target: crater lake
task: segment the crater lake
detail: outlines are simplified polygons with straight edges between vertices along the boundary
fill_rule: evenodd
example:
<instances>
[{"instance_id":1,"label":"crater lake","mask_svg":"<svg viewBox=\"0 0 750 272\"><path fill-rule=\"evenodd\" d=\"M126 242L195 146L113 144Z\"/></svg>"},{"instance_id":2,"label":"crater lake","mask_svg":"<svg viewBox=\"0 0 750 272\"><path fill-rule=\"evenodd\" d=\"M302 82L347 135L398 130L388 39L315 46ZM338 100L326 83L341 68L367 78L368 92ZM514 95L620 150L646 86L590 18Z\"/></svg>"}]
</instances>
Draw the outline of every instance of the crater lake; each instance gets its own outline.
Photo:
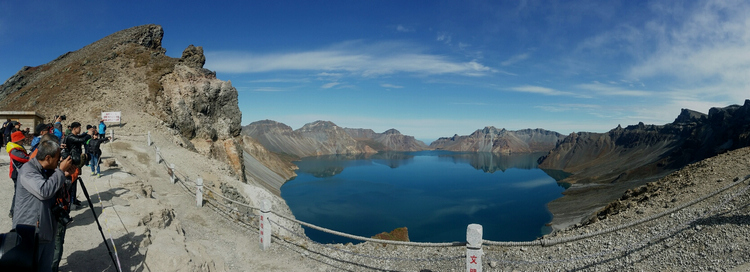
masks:
<instances>
[{"instance_id":1,"label":"crater lake","mask_svg":"<svg viewBox=\"0 0 750 272\"><path fill-rule=\"evenodd\" d=\"M503 155L488 153L466 153L443 151L422 151L418 152L386 152L362 155L339 155L308 157L295 162L299 167L297 177L285 183L281 188L281 194L298 220L345 233L368 237L402 227L407 227L410 240L417 242L464 242L468 224L474 223L483 225L484 240L501 241L529 241L548 233L552 230L545 225L553 219L545 204L563 195L566 186L555 181L565 177L565 173L546 172L538 168L537 159L545 153ZM306 228L305 234L314 241L322 243L334 243L361 242Z\"/></svg>"}]
</instances>

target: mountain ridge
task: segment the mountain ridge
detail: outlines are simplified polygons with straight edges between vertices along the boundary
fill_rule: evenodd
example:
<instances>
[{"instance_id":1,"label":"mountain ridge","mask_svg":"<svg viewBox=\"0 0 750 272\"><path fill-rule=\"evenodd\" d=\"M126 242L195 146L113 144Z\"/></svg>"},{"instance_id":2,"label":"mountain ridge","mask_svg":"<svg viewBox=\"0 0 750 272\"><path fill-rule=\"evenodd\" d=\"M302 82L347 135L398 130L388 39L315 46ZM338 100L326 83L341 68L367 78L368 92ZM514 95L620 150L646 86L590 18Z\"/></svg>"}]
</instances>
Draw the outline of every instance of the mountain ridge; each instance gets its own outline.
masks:
<instances>
[{"instance_id":1,"label":"mountain ridge","mask_svg":"<svg viewBox=\"0 0 750 272\"><path fill-rule=\"evenodd\" d=\"M475 131L469 135L460 136L456 134L452 137L442 137L430 144L430 148L441 150L471 152L512 153L523 153L546 152L552 149L564 136L556 132L542 129L528 129L513 131L509 131L505 129L498 129L493 126L489 126Z\"/></svg>"}]
</instances>

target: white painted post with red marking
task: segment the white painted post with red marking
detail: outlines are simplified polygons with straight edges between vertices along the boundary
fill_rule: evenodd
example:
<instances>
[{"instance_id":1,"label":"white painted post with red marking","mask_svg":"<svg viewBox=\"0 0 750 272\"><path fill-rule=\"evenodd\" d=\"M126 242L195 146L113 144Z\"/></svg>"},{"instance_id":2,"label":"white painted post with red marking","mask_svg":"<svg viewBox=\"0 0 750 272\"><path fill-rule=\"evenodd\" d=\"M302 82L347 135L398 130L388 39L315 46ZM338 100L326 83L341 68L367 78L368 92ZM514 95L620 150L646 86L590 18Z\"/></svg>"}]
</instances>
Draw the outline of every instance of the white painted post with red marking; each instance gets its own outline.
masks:
<instances>
[{"instance_id":1,"label":"white painted post with red marking","mask_svg":"<svg viewBox=\"0 0 750 272\"><path fill-rule=\"evenodd\" d=\"M198 178L196 182L196 200L198 208L203 206L203 180L202 178Z\"/></svg>"},{"instance_id":2,"label":"white painted post with red marking","mask_svg":"<svg viewBox=\"0 0 750 272\"><path fill-rule=\"evenodd\" d=\"M272 231L270 223L269 217L271 213L271 202L268 200L263 200L260 205L260 219L259 223L260 239L260 246L261 250L265 250L270 248Z\"/></svg>"},{"instance_id":3,"label":"white painted post with red marking","mask_svg":"<svg viewBox=\"0 0 750 272\"><path fill-rule=\"evenodd\" d=\"M483 237L483 227L478 224L470 224L467 228L467 243L466 264L467 272L482 272L482 258L483 252L482 247Z\"/></svg>"}]
</instances>

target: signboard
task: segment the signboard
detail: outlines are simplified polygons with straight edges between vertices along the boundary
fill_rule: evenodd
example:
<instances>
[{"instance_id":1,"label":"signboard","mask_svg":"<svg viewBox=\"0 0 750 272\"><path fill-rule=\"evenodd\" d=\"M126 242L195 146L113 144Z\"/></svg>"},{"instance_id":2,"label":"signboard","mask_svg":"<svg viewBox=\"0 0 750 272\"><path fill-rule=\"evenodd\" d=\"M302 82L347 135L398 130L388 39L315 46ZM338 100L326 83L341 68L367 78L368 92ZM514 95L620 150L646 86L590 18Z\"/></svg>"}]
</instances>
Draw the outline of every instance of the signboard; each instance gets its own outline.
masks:
<instances>
[{"instance_id":1,"label":"signboard","mask_svg":"<svg viewBox=\"0 0 750 272\"><path fill-rule=\"evenodd\" d=\"M104 122L121 122L121 112L102 112L102 117L101 117Z\"/></svg>"}]
</instances>

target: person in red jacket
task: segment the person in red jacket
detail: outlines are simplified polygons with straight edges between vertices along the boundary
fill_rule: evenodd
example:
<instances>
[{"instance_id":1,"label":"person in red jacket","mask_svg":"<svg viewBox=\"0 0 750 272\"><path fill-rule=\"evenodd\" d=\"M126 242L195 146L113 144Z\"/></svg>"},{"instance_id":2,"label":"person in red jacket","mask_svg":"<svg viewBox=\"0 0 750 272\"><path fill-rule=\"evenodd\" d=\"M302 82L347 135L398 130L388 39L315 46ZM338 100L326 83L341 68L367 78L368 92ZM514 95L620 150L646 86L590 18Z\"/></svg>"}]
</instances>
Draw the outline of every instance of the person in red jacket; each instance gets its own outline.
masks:
<instances>
[{"instance_id":1,"label":"person in red jacket","mask_svg":"<svg viewBox=\"0 0 750 272\"><path fill-rule=\"evenodd\" d=\"M21 144L25 140L25 136L22 131L17 131L11 134L11 141L6 146L6 150L10 158L10 169L9 174L14 184L14 193L12 205L9 213L9 217L12 218L13 216L13 211L15 207L15 200L16 196L15 194L18 177L18 171L25 163L29 161L29 155L25 149Z\"/></svg>"}]
</instances>

